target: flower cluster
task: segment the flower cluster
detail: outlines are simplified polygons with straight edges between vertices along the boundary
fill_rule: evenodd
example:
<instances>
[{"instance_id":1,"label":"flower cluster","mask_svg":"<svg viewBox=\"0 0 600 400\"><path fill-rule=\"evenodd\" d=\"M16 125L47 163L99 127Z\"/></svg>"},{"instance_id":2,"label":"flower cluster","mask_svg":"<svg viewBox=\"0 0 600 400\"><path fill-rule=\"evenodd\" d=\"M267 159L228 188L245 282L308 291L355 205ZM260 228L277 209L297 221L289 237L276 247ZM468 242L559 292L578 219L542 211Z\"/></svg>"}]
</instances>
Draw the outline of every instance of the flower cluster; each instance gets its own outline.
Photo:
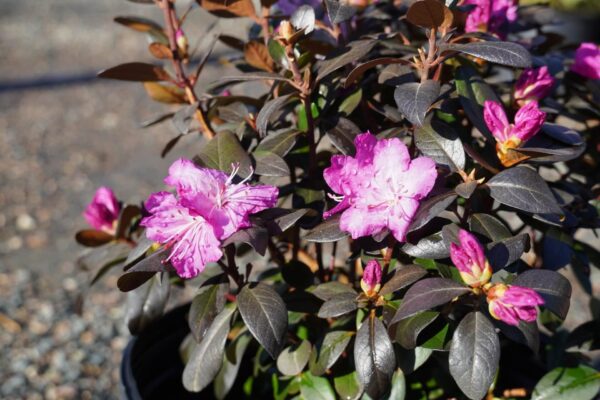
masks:
<instances>
[{"instance_id":1,"label":"flower cluster","mask_svg":"<svg viewBox=\"0 0 600 400\"><path fill-rule=\"evenodd\" d=\"M510 149L515 149L538 133L546 118L546 113L539 109L537 101L531 101L517 111L513 125L509 122L503 107L500 103L488 100L484 104L484 119L488 127L497 141L496 147L498 156L503 165L509 166L515 163L509 152Z\"/></svg>"},{"instance_id":2,"label":"flower cluster","mask_svg":"<svg viewBox=\"0 0 600 400\"><path fill-rule=\"evenodd\" d=\"M491 316L510 325L518 326L520 321L531 322L537 319L537 306L544 304L543 298L536 292L529 288L499 283L494 284L489 282L492 276L493 271L484 253L483 247L476 237L465 230L461 229L458 236L460 244L451 243L450 253L452 261L459 271L464 282L473 288L481 289L485 292Z\"/></svg>"},{"instance_id":3,"label":"flower cluster","mask_svg":"<svg viewBox=\"0 0 600 400\"><path fill-rule=\"evenodd\" d=\"M585 42L587 43L582 43L576 51L574 63L571 68L572 71L586 78L597 80L600 80L600 47L593 43Z\"/></svg>"},{"instance_id":4,"label":"flower cluster","mask_svg":"<svg viewBox=\"0 0 600 400\"><path fill-rule=\"evenodd\" d=\"M150 239L172 248L168 259L181 277L192 278L202 271L207 263L219 260L223 254L220 247L222 241L241 229L251 226L249 215L274 206L277 200L278 188L266 185L250 186L243 181L234 185L233 181L237 168L228 176L221 171L197 167L191 160L181 159L174 162L169 169L169 174L165 180L166 184L175 188L177 196L165 191L153 193L145 203L147 211L151 214L142 220L141 225L146 227L146 236Z\"/></svg>"},{"instance_id":5,"label":"flower cluster","mask_svg":"<svg viewBox=\"0 0 600 400\"><path fill-rule=\"evenodd\" d=\"M468 14L465 26L465 32L487 32L495 34L501 38L505 38L510 23L515 21L517 17L517 5L515 0L464 0L461 5L471 5L476 7Z\"/></svg>"},{"instance_id":6,"label":"flower cluster","mask_svg":"<svg viewBox=\"0 0 600 400\"><path fill-rule=\"evenodd\" d=\"M86 208L83 214L89 225L98 230L102 230L109 233L114 233L117 220L118 220L121 207L112 189L104 186L97 189L92 200Z\"/></svg>"}]
</instances>

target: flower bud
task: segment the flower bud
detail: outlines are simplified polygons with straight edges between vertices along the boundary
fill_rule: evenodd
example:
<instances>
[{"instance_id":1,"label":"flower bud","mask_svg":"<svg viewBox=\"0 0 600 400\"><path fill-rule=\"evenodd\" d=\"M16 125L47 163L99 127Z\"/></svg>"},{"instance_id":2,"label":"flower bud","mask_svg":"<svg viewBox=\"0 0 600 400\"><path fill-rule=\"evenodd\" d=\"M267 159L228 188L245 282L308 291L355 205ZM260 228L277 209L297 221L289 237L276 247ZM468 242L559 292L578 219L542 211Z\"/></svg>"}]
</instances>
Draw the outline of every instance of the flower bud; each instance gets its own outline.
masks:
<instances>
[{"instance_id":1,"label":"flower bud","mask_svg":"<svg viewBox=\"0 0 600 400\"><path fill-rule=\"evenodd\" d=\"M295 30L290 21L286 20L285 20L280 23L278 31L279 35L285 39L287 41L295 34Z\"/></svg>"},{"instance_id":2,"label":"flower bud","mask_svg":"<svg viewBox=\"0 0 600 400\"><path fill-rule=\"evenodd\" d=\"M374 260L369 261L364 269L363 276L361 280L361 287L367 296L371 296L379 291L381 286L380 284L382 276L382 270L381 266L378 261Z\"/></svg>"},{"instance_id":3,"label":"flower bud","mask_svg":"<svg viewBox=\"0 0 600 400\"><path fill-rule=\"evenodd\" d=\"M184 57L187 53L188 49L188 41L186 35L180 27L176 32L175 36L177 45L179 49L183 55Z\"/></svg>"},{"instance_id":4,"label":"flower bud","mask_svg":"<svg viewBox=\"0 0 600 400\"><path fill-rule=\"evenodd\" d=\"M515 101L520 105L524 105L534 100L539 101L548 95L554 85L555 81L554 77L549 72L547 67L545 66L535 69L526 69L521 75L516 83L514 95Z\"/></svg>"},{"instance_id":5,"label":"flower bud","mask_svg":"<svg viewBox=\"0 0 600 400\"><path fill-rule=\"evenodd\" d=\"M586 78L596 80L600 79L600 47L593 43L588 42L586 43L582 43L576 51L574 63L571 68L572 71Z\"/></svg>"},{"instance_id":6,"label":"flower bud","mask_svg":"<svg viewBox=\"0 0 600 400\"><path fill-rule=\"evenodd\" d=\"M487 291L487 301L489 305L489 313L495 318L513 326L518 326L520 321L531 322L535 321L537 317L537 306L544 304L542 297L533 289L517 286L501 284L495 284Z\"/></svg>"},{"instance_id":7,"label":"flower bud","mask_svg":"<svg viewBox=\"0 0 600 400\"><path fill-rule=\"evenodd\" d=\"M492 274L492 270L488 261L485 256L483 247L473 235L465 230L461 229L458 234L460 245L453 243L451 244L450 253L451 258L454 264L458 269L463 280L467 284L472 287L480 287L486 284L491 278Z\"/></svg>"},{"instance_id":8,"label":"flower bud","mask_svg":"<svg viewBox=\"0 0 600 400\"><path fill-rule=\"evenodd\" d=\"M95 229L113 233L115 229L115 225L120 213L120 205L112 189L108 187L100 187L97 190L92 200L85 209L84 216L89 224Z\"/></svg>"}]
</instances>

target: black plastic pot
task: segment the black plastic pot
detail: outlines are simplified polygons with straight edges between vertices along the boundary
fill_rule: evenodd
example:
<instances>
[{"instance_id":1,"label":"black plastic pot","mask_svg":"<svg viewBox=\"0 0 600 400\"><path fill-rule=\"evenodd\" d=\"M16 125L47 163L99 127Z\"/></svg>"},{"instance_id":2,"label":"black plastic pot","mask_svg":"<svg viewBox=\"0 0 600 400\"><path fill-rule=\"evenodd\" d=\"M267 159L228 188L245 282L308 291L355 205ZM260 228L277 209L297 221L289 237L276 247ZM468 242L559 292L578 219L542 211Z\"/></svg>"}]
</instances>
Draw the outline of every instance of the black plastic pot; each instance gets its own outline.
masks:
<instances>
[{"instance_id":1,"label":"black plastic pot","mask_svg":"<svg viewBox=\"0 0 600 400\"><path fill-rule=\"evenodd\" d=\"M190 331L186 319L186 315L189 309L189 304L172 310L131 340L124 351L121 368L122 398L130 400L153 399L210 399L212 396L200 393L191 393L185 390L182 383L182 375L184 367L179 355L179 346Z\"/></svg>"}]
</instances>

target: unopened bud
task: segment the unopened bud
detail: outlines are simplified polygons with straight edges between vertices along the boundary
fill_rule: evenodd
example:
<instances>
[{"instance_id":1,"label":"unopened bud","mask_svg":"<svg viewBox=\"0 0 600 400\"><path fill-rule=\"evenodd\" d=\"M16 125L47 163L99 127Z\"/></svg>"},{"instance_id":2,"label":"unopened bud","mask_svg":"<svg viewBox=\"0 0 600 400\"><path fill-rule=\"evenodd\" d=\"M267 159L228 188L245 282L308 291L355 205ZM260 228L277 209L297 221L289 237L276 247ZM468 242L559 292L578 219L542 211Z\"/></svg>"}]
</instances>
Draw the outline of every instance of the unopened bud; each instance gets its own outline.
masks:
<instances>
[{"instance_id":1,"label":"unopened bud","mask_svg":"<svg viewBox=\"0 0 600 400\"><path fill-rule=\"evenodd\" d=\"M364 269L363 276L361 280L361 287L367 296L371 296L379 291L381 286L380 284L382 277L382 270L381 266L378 261L374 260L369 261Z\"/></svg>"},{"instance_id":2,"label":"unopened bud","mask_svg":"<svg viewBox=\"0 0 600 400\"><path fill-rule=\"evenodd\" d=\"M188 46L188 41L186 36L182 29L181 28L176 31L176 32L175 36L177 45L180 50L184 55L187 54Z\"/></svg>"},{"instance_id":3,"label":"unopened bud","mask_svg":"<svg viewBox=\"0 0 600 400\"><path fill-rule=\"evenodd\" d=\"M483 286L491 280L492 270L490 265L484 254L483 246L479 242L475 236L465 230L461 229L458 234L460 245L451 242L450 254L452 261L459 271L462 279L465 283L474 288Z\"/></svg>"}]
</instances>

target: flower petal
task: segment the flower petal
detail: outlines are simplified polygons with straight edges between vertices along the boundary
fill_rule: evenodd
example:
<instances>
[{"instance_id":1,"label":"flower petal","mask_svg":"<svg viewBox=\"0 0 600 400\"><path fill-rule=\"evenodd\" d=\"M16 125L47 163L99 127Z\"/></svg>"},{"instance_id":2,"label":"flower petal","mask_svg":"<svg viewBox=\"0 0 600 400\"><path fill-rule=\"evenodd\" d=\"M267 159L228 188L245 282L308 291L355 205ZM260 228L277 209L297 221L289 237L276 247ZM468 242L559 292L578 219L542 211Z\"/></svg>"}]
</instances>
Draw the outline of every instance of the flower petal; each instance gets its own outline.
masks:
<instances>
[{"instance_id":1,"label":"flower petal","mask_svg":"<svg viewBox=\"0 0 600 400\"><path fill-rule=\"evenodd\" d=\"M489 128L495 138L500 142L505 142L508 138L507 134L510 130L510 125L503 107L500 103L494 101L486 100L484 103L484 119L488 128Z\"/></svg>"},{"instance_id":2,"label":"flower petal","mask_svg":"<svg viewBox=\"0 0 600 400\"><path fill-rule=\"evenodd\" d=\"M511 133L511 135L524 142L528 140L537 133L538 133L546 118L546 113L540 110L539 110L537 101L531 101L523 107L519 109L515 116L515 125Z\"/></svg>"},{"instance_id":3,"label":"flower petal","mask_svg":"<svg viewBox=\"0 0 600 400\"><path fill-rule=\"evenodd\" d=\"M403 195L420 200L426 197L432 189L437 178L437 171L435 162L431 158L425 157L419 157L411 161L410 165L407 171L400 174L400 179L404 189Z\"/></svg>"},{"instance_id":4,"label":"flower petal","mask_svg":"<svg viewBox=\"0 0 600 400\"><path fill-rule=\"evenodd\" d=\"M400 200L395 207L391 208L388 217L388 227L396 239L401 242L405 241L407 233L413 218L419 206L419 201L407 197Z\"/></svg>"},{"instance_id":5,"label":"flower petal","mask_svg":"<svg viewBox=\"0 0 600 400\"><path fill-rule=\"evenodd\" d=\"M353 206L344 211L341 216L340 223L340 229L351 234L352 238L355 239L366 236L378 234L383 229L386 227L387 218L389 211L389 207L382 206L369 209L370 208L360 208Z\"/></svg>"}]
</instances>

